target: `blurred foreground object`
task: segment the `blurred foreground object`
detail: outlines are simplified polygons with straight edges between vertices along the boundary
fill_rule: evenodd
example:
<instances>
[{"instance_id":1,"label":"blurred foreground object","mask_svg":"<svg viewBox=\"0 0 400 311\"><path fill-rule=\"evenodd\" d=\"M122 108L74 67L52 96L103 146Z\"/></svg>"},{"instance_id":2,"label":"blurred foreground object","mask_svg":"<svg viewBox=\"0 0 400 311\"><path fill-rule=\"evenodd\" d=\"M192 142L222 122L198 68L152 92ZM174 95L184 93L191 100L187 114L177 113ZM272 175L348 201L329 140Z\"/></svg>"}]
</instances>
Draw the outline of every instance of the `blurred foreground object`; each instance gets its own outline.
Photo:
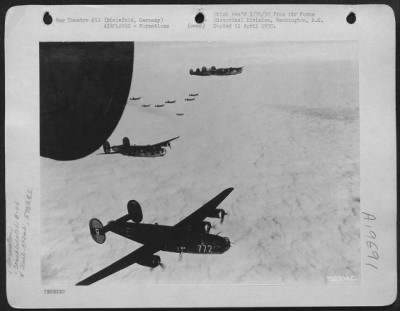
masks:
<instances>
[{"instance_id":1,"label":"blurred foreground object","mask_svg":"<svg viewBox=\"0 0 400 311\"><path fill-rule=\"evenodd\" d=\"M131 85L133 68L134 42L41 42L40 47L40 152L41 156L63 161L79 159L98 149L111 134L119 121L125 107Z\"/></svg>"}]
</instances>

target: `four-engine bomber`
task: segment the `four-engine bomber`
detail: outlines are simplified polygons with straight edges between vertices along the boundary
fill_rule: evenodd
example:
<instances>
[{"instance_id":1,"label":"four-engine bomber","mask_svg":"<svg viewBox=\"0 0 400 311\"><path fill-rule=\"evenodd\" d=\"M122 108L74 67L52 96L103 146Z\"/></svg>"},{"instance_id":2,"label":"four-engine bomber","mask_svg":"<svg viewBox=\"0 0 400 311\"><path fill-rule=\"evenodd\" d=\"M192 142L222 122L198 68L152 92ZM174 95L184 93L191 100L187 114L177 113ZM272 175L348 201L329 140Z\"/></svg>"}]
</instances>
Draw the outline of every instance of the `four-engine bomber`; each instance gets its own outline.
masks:
<instances>
[{"instance_id":1,"label":"four-engine bomber","mask_svg":"<svg viewBox=\"0 0 400 311\"><path fill-rule=\"evenodd\" d=\"M179 136L173 138L156 144L150 145L131 145L128 137L124 137L121 145L110 146L110 144L107 140L103 145L104 154L117 154L117 153L128 156L139 157L160 157L165 155L167 151L166 147L171 147L170 142L179 138Z\"/></svg>"},{"instance_id":2,"label":"four-engine bomber","mask_svg":"<svg viewBox=\"0 0 400 311\"><path fill-rule=\"evenodd\" d=\"M217 68L214 66L207 68L203 66L201 70L197 67L196 70L190 69L189 73L191 74L189 75L205 76L209 76L214 75L219 76L234 75L242 73L243 67L235 67L221 68Z\"/></svg>"},{"instance_id":3,"label":"four-engine bomber","mask_svg":"<svg viewBox=\"0 0 400 311\"><path fill-rule=\"evenodd\" d=\"M142 223L143 217L141 206L137 201L133 200L128 202L127 207L128 213L116 220L110 222L104 226L101 221L95 218L91 219L89 223L90 234L95 241L100 244L104 243L106 239L106 233L110 231L144 245L109 266L81 281L76 285L89 285L127 267L135 263L147 267L154 268L159 266L163 268L160 256L154 254L159 251L163 251L179 253L181 259L182 253L203 254L221 254L227 251L231 245L229 238L210 233L211 225L210 221L204 221L205 218L219 218L222 224L227 211L216 208L233 190L233 188L228 188L223 191L190 215L179 222L174 226L169 226L156 224L146 224Z\"/></svg>"}]
</instances>

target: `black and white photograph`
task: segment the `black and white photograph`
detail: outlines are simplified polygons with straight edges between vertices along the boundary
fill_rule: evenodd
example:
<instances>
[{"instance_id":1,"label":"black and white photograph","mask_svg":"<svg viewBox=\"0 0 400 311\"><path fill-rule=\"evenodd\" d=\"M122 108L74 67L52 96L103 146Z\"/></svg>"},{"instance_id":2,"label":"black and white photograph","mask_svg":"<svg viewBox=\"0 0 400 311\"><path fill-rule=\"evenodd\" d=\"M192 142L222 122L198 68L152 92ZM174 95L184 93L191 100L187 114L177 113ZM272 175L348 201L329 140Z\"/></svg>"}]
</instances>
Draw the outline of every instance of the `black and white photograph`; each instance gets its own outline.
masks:
<instances>
[{"instance_id":1,"label":"black and white photograph","mask_svg":"<svg viewBox=\"0 0 400 311\"><path fill-rule=\"evenodd\" d=\"M10 7L5 20L5 74L6 260L7 302L15 308L172 308L358 306L379 306L391 304L397 298L396 176L395 20L392 10L386 5L164 5L74 6L40 5Z\"/></svg>"},{"instance_id":2,"label":"black and white photograph","mask_svg":"<svg viewBox=\"0 0 400 311\"><path fill-rule=\"evenodd\" d=\"M40 44L41 94L41 273L43 285L89 285L97 281L110 284L117 282L182 283L255 283L278 284L297 282L317 282L323 284L337 276L347 276L357 283L360 277L360 160L357 43L339 42L302 42L235 42L107 42L53 42Z\"/></svg>"}]
</instances>

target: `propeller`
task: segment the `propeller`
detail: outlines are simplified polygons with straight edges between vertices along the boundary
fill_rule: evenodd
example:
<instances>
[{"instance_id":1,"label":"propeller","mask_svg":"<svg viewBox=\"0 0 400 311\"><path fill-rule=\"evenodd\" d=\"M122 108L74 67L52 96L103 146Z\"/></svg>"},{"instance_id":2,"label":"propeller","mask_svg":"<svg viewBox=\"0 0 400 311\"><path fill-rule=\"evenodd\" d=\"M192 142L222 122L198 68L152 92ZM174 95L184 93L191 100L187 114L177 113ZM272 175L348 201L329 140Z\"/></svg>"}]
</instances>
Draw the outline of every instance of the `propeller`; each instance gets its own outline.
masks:
<instances>
[{"instance_id":1,"label":"propeller","mask_svg":"<svg viewBox=\"0 0 400 311\"><path fill-rule=\"evenodd\" d=\"M210 231L212 229L216 229L216 225L214 224L213 223L210 227Z\"/></svg>"},{"instance_id":2,"label":"propeller","mask_svg":"<svg viewBox=\"0 0 400 311\"><path fill-rule=\"evenodd\" d=\"M160 262L158 266L160 266L162 270L165 270L166 269L166 265L161 262ZM156 267L151 267L150 269L151 273Z\"/></svg>"},{"instance_id":3,"label":"propeller","mask_svg":"<svg viewBox=\"0 0 400 311\"><path fill-rule=\"evenodd\" d=\"M225 210L221 210L220 213L220 223L223 224L224 218L227 214L228 216L228 214Z\"/></svg>"},{"instance_id":4,"label":"propeller","mask_svg":"<svg viewBox=\"0 0 400 311\"><path fill-rule=\"evenodd\" d=\"M216 229L217 225L216 227L216 224L213 224L209 222L207 222L203 225L205 225L204 228L207 234L208 233L212 230L210 229Z\"/></svg>"}]
</instances>

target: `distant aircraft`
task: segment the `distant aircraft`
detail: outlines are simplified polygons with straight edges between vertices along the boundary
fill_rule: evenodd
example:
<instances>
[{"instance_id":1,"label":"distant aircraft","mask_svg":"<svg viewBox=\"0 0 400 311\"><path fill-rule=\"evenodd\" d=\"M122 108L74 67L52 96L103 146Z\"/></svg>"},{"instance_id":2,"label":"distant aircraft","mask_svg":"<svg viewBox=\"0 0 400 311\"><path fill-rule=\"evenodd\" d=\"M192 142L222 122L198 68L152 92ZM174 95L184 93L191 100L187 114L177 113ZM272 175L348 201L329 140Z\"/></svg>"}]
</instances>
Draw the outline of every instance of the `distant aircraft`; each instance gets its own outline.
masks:
<instances>
[{"instance_id":1,"label":"distant aircraft","mask_svg":"<svg viewBox=\"0 0 400 311\"><path fill-rule=\"evenodd\" d=\"M140 106L142 107L150 107L150 104L144 104L142 105Z\"/></svg>"},{"instance_id":2,"label":"distant aircraft","mask_svg":"<svg viewBox=\"0 0 400 311\"><path fill-rule=\"evenodd\" d=\"M172 104L170 103L174 103L177 101L175 100L167 100L163 103Z\"/></svg>"},{"instance_id":3,"label":"distant aircraft","mask_svg":"<svg viewBox=\"0 0 400 311\"><path fill-rule=\"evenodd\" d=\"M190 92L189 96L195 97L199 95L198 93L193 93L195 94L191 93Z\"/></svg>"},{"instance_id":4,"label":"distant aircraft","mask_svg":"<svg viewBox=\"0 0 400 311\"><path fill-rule=\"evenodd\" d=\"M176 113L177 116L183 116L185 114L183 113Z\"/></svg>"},{"instance_id":5,"label":"distant aircraft","mask_svg":"<svg viewBox=\"0 0 400 311\"><path fill-rule=\"evenodd\" d=\"M155 104L157 105L153 105L158 108L163 107L166 105L164 104Z\"/></svg>"},{"instance_id":6,"label":"distant aircraft","mask_svg":"<svg viewBox=\"0 0 400 311\"><path fill-rule=\"evenodd\" d=\"M103 145L104 154L119 154L136 157L160 157L165 155L167 151L165 147L171 147L170 142L179 138L179 136L156 144L150 145L130 145L129 138L125 137L123 139L123 145L110 146L110 144L107 140Z\"/></svg>"},{"instance_id":7,"label":"distant aircraft","mask_svg":"<svg viewBox=\"0 0 400 311\"><path fill-rule=\"evenodd\" d=\"M140 97L134 97L130 98L130 100L139 100L142 98Z\"/></svg>"},{"instance_id":8,"label":"distant aircraft","mask_svg":"<svg viewBox=\"0 0 400 311\"><path fill-rule=\"evenodd\" d=\"M134 200L130 200L127 205L128 214L116 220L110 222L105 226L96 218L91 219L89 223L90 233L93 239L100 244L104 243L106 238L105 234L109 231L113 232L124 237L143 244L144 245L103 269L76 284L77 285L89 285L123 269L135 263L152 269L158 266L163 267L160 256L154 255L156 252L163 251L179 253L180 260L183 253L202 254L221 254L227 251L231 245L230 241L227 237L223 237L214 234L210 234L211 223L203 220L206 218L219 218L223 223L224 217L227 213L222 209L217 209L217 207L233 190L233 188L227 188L207 203L187 217L182 220L174 226L160 225L156 224L141 224L143 217L142 210L140 204ZM134 222L127 222L130 220Z\"/></svg>"},{"instance_id":9,"label":"distant aircraft","mask_svg":"<svg viewBox=\"0 0 400 311\"><path fill-rule=\"evenodd\" d=\"M235 67L221 68L217 68L214 66L210 67L212 68L207 69L206 67L202 67L202 69L196 68L196 70L190 69L189 73L191 74L189 75L205 76L218 75L216 76L234 75L242 73L243 67Z\"/></svg>"},{"instance_id":10,"label":"distant aircraft","mask_svg":"<svg viewBox=\"0 0 400 311\"><path fill-rule=\"evenodd\" d=\"M185 101L193 101L196 99L192 97L193 98L185 98Z\"/></svg>"}]
</instances>

